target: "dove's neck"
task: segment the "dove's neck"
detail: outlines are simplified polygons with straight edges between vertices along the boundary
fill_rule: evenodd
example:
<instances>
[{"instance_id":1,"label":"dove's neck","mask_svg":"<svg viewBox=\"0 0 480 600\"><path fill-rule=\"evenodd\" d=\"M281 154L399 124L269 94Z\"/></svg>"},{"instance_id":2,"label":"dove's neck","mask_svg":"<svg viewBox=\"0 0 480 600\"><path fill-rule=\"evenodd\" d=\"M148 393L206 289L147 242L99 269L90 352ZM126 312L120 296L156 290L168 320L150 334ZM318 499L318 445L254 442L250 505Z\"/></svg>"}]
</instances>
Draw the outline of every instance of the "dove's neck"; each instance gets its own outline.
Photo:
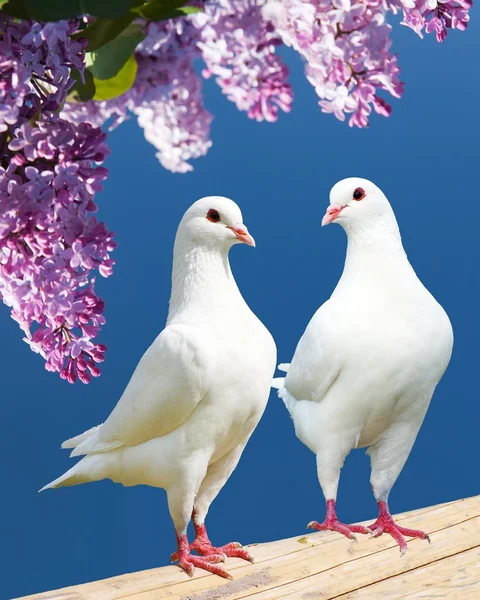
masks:
<instances>
[{"instance_id":1,"label":"dove's neck","mask_svg":"<svg viewBox=\"0 0 480 600\"><path fill-rule=\"evenodd\" d=\"M239 302L244 303L233 276L228 259L228 252L225 248L206 247L180 240L175 242L172 277L172 289L167 324L176 321L181 320L184 315L195 318L197 314L203 319L211 316L218 320L219 316L228 312L227 308L238 308Z\"/></svg>"},{"instance_id":2,"label":"dove's neck","mask_svg":"<svg viewBox=\"0 0 480 600\"><path fill-rule=\"evenodd\" d=\"M398 226L395 217L391 214L382 219L378 218L373 222L352 224L349 228L345 227L348 239L347 252L343 277L356 275L356 277L371 274L387 278L394 270L397 277L400 271L413 272L403 247Z\"/></svg>"}]
</instances>

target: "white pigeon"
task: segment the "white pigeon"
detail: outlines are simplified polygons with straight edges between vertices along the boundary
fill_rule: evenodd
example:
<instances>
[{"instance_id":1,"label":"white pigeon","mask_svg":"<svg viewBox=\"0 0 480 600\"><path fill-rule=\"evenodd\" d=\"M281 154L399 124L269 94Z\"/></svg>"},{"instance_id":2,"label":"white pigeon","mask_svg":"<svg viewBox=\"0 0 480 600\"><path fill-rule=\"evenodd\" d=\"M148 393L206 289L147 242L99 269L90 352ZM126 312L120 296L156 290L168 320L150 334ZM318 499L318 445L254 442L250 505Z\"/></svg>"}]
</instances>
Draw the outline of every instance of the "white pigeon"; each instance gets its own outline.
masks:
<instances>
[{"instance_id":1,"label":"white pigeon","mask_svg":"<svg viewBox=\"0 0 480 600\"><path fill-rule=\"evenodd\" d=\"M436 387L449 363L453 342L452 328L445 312L419 280L406 256L393 210L381 190L367 179L349 178L338 182L330 191L330 203L321 225L337 222L347 232L348 246L344 271L330 299L321 306L311 320L298 344L291 364L279 365L288 375L273 382L292 417L297 437L316 454L318 478L326 501L327 514L324 523L311 522L308 526L319 530L333 530L352 538L354 532L369 533L375 537L385 532L391 535L399 545L402 555L406 549L405 536L429 539L425 532L406 529L395 524L389 512L388 501L389 494L409 455ZM367 447L371 460L371 483L379 508L379 518L369 528L347 525L338 521L335 508L340 469L352 448Z\"/></svg>"},{"instance_id":2,"label":"white pigeon","mask_svg":"<svg viewBox=\"0 0 480 600\"><path fill-rule=\"evenodd\" d=\"M214 196L200 199L189 208L180 222L175 241L170 305L166 326L141 359L125 391L105 423L63 443L62 448L74 448L72 456L87 455L66 473L42 489L69 486L108 478L126 486L144 484L165 489L178 543L178 551L171 557L191 576L196 566L225 577L230 575L217 564L230 555L251 560L250 554L235 542L216 549L209 540L204 523L210 505L233 472L248 441L265 410L276 361L276 347L270 333L248 307L237 286L229 265L228 252L233 245L241 242L255 247L254 240L243 223L239 207L230 199ZM192 515L197 539L189 546L186 531ZM194 549L200 556L191 554Z\"/></svg>"}]
</instances>

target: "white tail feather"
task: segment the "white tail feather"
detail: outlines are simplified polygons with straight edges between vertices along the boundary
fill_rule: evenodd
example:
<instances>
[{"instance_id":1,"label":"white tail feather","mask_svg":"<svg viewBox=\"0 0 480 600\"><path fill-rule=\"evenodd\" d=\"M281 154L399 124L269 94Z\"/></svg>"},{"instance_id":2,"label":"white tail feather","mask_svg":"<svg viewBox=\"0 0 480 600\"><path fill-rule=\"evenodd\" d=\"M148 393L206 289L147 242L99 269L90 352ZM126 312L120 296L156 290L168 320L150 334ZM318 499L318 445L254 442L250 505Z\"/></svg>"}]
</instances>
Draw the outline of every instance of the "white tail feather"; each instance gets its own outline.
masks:
<instances>
[{"instance_id":1,"label":"white tail feather","mask_svg":"<svg viewBox=\"0 0 480 600\"><path fill-rule=\"evenodd\" d=\"M94 427L88 430L83 433L71 438L64 441L61 445L61 449L68 449L75 448L82 442L100 428L102 424Z\"/></svg>"},{"instance_id":2,"label":"white tail feather","mask_svg":"<svg viewBox=\"0 0 480 600\"><path fill-rule=\"evenodd\" d=\"M46 485L39 490L39 493L47 489L55 489L59 487L64 487L76 485L88 482L97 481L103 479L107 476L109 466L109 462L104 456L100 457L95 455L85 457L62 475Z\"/></svg>"},{"instance_id":3,"label":"white tail feather","mask_svg":"<svg viewBox=\"0 0 480 600\"><path fill-rule=\"evenodd\" d=\"M289 366L290 368L290 363L280 363L277 368L282 371L284 372L288 372Z\"/></svg>"},{"instance_id":4,"label":"white tail feather","mask_svg":"<svg viewBox=\"0 0 480 600\"><path fill-rule=\"evenodd\" d=\"M73 449L70 455L72 458L77 456L95 454L106 452L117 448L123 445L123 442L117 440L106 442L99 441L99 432L98 430L91 433L93 434L85 439Z\"/></svg>"},{"instance_id":5,"label":"white tail feather","mask_svg":"<svg viewBox=\"0 0 480 600\"><path fill-rule=\"evenodd\" d=\"M272 380L271 387L278 390L283 389L284 385L285 377L277 377Z\"/></svg>"}]
</instances>

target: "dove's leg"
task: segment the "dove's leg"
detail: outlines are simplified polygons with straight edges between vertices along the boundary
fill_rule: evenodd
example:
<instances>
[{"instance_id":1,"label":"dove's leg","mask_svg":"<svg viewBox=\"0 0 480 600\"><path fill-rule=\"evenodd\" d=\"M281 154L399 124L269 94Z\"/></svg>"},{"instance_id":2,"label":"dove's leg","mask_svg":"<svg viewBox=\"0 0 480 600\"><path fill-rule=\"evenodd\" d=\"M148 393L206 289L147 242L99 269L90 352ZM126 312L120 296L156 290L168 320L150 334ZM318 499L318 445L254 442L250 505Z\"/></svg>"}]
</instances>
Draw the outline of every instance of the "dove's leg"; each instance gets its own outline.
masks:
<instances>
[{"instance_id":1,"label":"dove's leg","mask_svg":"<svg viewBox=\"0 0 480 600\"><path fill-rule=\"evenodd\" d=\"M205 557L221 555L224 559L227 557L238 557L253 562L253 560L249 553L237 542L232 542L220 547L213 546L209 539L205 524L205 519L211 504L222 488L236 467L238 463L246 443L244 443L232 450L220 459L209 466L205 477L196 496L192 516L196 537L190 548ZM172 555L172 560L176 560L176 555Z\"/></svg>"},{"instance_id":2,"label":"dove's leg","mask_svg":"<svg viewBox=\"0 0 480 600\"><path fill-rule=\"evenodd\" d=\"M323 450L317 453L317 471L318 477L322 491L326 500L326 517L322 524L312 520L306 527L322 531L328 530L335 531L344 535L350 539L355 539L354 533L372 533L369 529L360 525L348 525L339 521L336 514L336 499L340 472L346 456L354 445L354 443L349 447L342 444L337 444L332 440Z\"/></svg>"},{"instance_id":3,"label":"dove's leg","mask_svg":"<svg viewBox=\"0 0 480 600\"><path fill-rule=\"evenodd\" d=\"M168 505L175 528L177 540L178 548L177 552L172 557L172 562L178 560L180 567L185 570L188 575L192 576L194 572L194 568L198 567L225 578L231 578L228 572L223 569L216 564L224 560L224 556L221 555L211 554L207 557L192 555L187 535L187 528L193 508L195 498L206 470L198 469L198 465L194 465L195 468L190 472L184 473L181 479L177 480L174 485L170 486L167 490ZM198 475L198 470L202 475L199 479Z\"/></svg>"},{"instance_id":4,"label":"dove's leg","mask_svg":"<svg viewBox=\"0 0 480 600\"><path fill-rule=\"evenodd\" d=\"M372 469L371 476L372 488L379 507L379 517L370 527L373 537L377 537L384 533L390 534L399 546L401 555L405 553L407 546L404 536L430 540L428 535L423 531L404 528L395 523L389 511L388 502L389 493L400 473L409 455L415 440L424 414L416 427L409 423L407 428L405 422L395 423L389 428L378 442L369 449Z\"/></svg>"},{"instance_id":5,"label":"dove's leg","mask_svg":"<svg viewBox=\"0 0 480 600\"><path fill-rule=\"evenodd\" d=\"M205 519L211 504L225 484L236 467L247 442L245 442L232 450L216 462L209 466L206 476L195 499L194 510L192 517L195 529L196 537L192 547L200 554L207 555L219 553L231 557L238 557L253 562L253 559L247 551L237 542L231 542L220 547L214 547L209 540L205 525Z\"/></svg>"}]
</instances>

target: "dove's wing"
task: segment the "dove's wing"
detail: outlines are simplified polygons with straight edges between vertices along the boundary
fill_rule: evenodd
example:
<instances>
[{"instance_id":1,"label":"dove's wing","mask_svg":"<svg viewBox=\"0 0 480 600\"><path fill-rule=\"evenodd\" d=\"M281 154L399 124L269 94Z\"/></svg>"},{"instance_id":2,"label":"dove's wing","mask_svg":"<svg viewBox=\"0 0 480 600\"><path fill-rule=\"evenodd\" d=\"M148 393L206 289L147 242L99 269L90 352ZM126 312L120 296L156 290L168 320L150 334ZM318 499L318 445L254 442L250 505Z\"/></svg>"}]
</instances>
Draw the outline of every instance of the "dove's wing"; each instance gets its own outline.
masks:
<instances>
[{"instance_id":1,"label":"dove's wing","mask_svg":"<svg viewBox=\"0 0 480 600\"><path fill-rule=\"evenodd\" d=\"M285 377L285 387L296 400L302 400L321 401L340 376L341 370L340 354L337 349L337 344L335 326L336 321L331 299L319 308L311 320L297 346L294 357Z\"/></svg>"},{"instance_id":2,"label":"dove's wing","mask_svg":"<svg viewBox=\"0 0 480 600\"><path fill-rule=\"evenodd\" d=\"M160 334L141 359L122 397L104 424L97 429L93 430L92 435L80 443L72 453L73 456L107 451L122 446L135 445L169 433L186 421L204 395L210 360L205 341L195 329L182 325L173 325L168 327Z\"/></svg>"}]
</instances>

